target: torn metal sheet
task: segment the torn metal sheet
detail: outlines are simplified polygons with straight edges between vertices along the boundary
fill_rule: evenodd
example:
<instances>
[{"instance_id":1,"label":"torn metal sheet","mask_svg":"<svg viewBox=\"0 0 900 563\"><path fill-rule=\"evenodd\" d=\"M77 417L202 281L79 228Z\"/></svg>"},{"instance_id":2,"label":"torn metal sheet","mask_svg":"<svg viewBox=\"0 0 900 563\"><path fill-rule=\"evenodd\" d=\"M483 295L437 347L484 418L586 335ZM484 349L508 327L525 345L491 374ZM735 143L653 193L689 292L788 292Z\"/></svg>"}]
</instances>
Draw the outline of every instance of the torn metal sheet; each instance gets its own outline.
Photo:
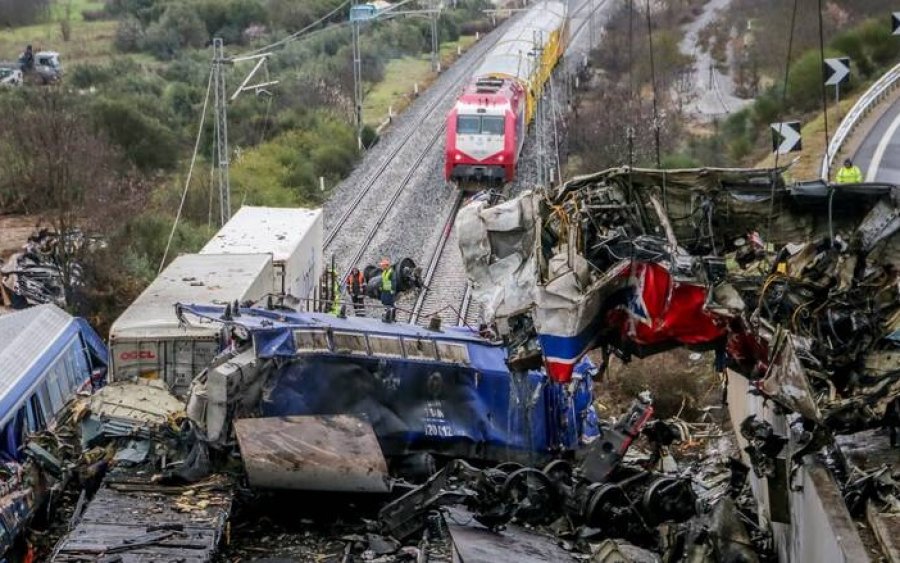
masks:
<instances>
[{"instance_id":1,"label":"torn metal sheet","mask_svg":"<svg viewBox=\"0 0 900 563\"><path fill-rule=\"evenodd\" d=\"M165 425L171 419L184 416L184 403L172 395L161 380L139 379L133 382L124 382L107 385L92 396L90 404L90 411L95 417L126 420L138 425L157 426Z\"/></svg>"},{"instance_id":2,"label":"torn metal sheet","mask_svg":"<svg viewBox=\"0 0 900 563\"><path fill-rule=\"evenodd\" d=\"M295 416L272 418L244 419L235 421L235 429L245 467L251 484L256 487L282 489L363 492L389 492L387 464L371 424L353 416L335 415L331 416Z\"/></svg>"},{"instance_id":3,"label":"torn metal sheet","mask_svg":"<svg viewBox=\"0 0 900 563\"><path fill-rule=\"evenodd\" d=\"M761 392L792 412L797 412L806 418L813 421L821 421L821 416L803 366L795 351L794 339L790 334L783 333L775 337L773 357L765 378L757 385Z\"/></svg>"},{"instance_id":4,"label":"torn metal sheet","mask_svg":"<svg viewBox=\"0 0 900 563\"><path fill-rule=\"evenodd\" d=\"M502 532L495 532L474 521L473 515L465 510L452 509L447 518L453 550L452 554L454 563L555 563L576 560L571 554L557 545L556 539L538 534L515 525L507 526Z\"/></svg>"}]
</instances>

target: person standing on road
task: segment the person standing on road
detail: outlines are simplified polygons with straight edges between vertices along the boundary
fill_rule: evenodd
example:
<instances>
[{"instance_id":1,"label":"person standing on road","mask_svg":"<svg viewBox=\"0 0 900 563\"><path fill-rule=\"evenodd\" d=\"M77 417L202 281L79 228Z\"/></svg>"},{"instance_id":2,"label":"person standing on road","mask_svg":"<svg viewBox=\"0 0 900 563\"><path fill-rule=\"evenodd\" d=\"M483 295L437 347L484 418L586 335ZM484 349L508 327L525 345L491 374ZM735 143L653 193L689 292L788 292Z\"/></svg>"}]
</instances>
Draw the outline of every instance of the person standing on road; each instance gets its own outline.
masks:
<instances>
[{"instance_id":1,"label":"person standing on road","mask_svg":"<svg viewBox=\"0 0 900 563\"><path fill-rule=\"evenodd\" d=\"M859 167L854 165L850 158L844 160L844 166L839 169L836 175L836 184L854 184L863 182L863 177L862 172Z\"/></svg>"},{"instance_id":2,"label":"person standing on road","mask_svg":"<svg viewBox=\"0 0 900 563\"><path fill-rule=\"evenodd\" d=\"M385 309L383 320L386 322L395 322L395 281L394 270L388 258L383 258L380 263L381 271L381 302Z\"/></svg>"},{"instance_id":3,"label":"person standing on road","mask_svg":"<svg viewBox=\"0 0 900 563\"><path fill-rule=\"evenodd\" d=\"M346 286L354 307L354 312L356 316L365 316L364 305L364 298L366 286L366 282L364 276L357 267L353 267L350 272L346 280Z\"/></svg>"}]
</instances>

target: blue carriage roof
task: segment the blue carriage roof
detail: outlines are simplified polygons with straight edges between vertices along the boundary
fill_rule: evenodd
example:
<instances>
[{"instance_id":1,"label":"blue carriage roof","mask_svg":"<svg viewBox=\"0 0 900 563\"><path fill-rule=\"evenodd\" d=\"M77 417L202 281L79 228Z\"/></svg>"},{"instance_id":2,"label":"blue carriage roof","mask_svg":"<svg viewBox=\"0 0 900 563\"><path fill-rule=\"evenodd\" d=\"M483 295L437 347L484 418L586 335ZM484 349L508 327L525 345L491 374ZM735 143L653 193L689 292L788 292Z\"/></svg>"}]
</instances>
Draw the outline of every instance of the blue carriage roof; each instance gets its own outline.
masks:
<instances>
[{"instance_id":1,"label":"blue carriage roof","mask_svg":"<svg viewBox=\"0 0 900 563\"><path fill-rule=\"evenodd\" d=\"M326 313L296 312L251 307L239 309L240 315L232 317L226 323L244 328L253 335L259 357L290 356L304 350L297 350L295 338L297 332L326 331L364 335L371 341L374 337L399 338L406 342L434 342L437 349L449 350L451 346L464 347L466 351L464 363L481 370L508 371L505 365L507 354L506 348L501 344L489 342L472 330L464 327L448 327L436 332L416 325L404 323L386 323L376 319L361 317L340 318ZM180 315L187 313L197 316L205 322L226 322L222 317L226 307L214 305L179 305ZM439 354L440 358L450 358L451 354ZM417 355L415 359L428 359L426 355Z\"/></svg>"},{"instance_id":2,"label":"blue carriage roof","mask_svg":"<svg viewBox=\"0 0 900 563\"><path fill-rule=\"evenodd\" d=\"M87 323L81 319L75 318L52 304L45 304L0 316L0 428L12 417L33 388L40 382L41 377L73 336L81 334L88 349L97 360L106 365L106 349L101 340Z\"/></svg>"}]
</instances>

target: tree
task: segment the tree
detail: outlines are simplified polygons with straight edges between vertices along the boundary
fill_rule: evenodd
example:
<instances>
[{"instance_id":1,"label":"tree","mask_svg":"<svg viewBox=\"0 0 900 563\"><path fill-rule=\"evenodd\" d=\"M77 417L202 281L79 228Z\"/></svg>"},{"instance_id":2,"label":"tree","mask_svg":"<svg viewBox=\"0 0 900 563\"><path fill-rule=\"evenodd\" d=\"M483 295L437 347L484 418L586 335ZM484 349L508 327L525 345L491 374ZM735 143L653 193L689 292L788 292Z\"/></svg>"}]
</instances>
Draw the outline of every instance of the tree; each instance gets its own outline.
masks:
<instances>
[{"instance_id":1,"label":"tree","mask_svg":"<svg viewBox=\"0 0 900 563\"><path fill-rule=\"evenodd\" d=\"M77 103L79 98L72 98L57 88L49 87L29 92L27 101L24 96L7 98L3 110L4 127L0 132L0 146L4 155L0 162L0 185L15 193L22 211L37 215L60 235L101 233L112 227L118 219L130 211L129 205L144 192L140 180L123 170L120 156L105 139L95 131L87 114ZM88 251L90 245L80 244L75 237L69 244L61 241L56 251L68 304L74 303L74 272Z\"/></svg>"}]
</instances>

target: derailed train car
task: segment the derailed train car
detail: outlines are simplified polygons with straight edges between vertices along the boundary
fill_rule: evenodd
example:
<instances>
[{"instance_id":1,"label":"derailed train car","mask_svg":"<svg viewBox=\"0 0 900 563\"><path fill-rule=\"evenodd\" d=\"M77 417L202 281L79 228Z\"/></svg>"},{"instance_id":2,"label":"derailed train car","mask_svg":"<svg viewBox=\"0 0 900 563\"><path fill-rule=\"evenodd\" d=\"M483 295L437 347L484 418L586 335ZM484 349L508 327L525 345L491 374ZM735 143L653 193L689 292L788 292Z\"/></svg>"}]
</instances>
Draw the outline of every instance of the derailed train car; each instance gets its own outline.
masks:
<instances>
[{"instance_id":1,"label":"derailed train car","mask_svg":"<svg viewBox=\"0 0 900 563\"><path fill-rule=\"evenodd\" d=\"M466 329L450 328L437 332L412 325L384 323L367 318L341 318L323 314L274 311L258 308L227 310L217 306L179 305L177 314L186 322L220 322L234 340L232 353L196 380L187 412L204 429L212 442L227 443L232 435L227 420L234 420L244 459L253 483L253 451L269 460L280 458L286 468L291 460L313 460L317 455L298 442L291 444L288 436L319 435L335 430L337 416L350 415L357 420L340 440L360 437L366 445L373 432L380 452L360 452L355 445L332 439L316 448L334 448L331 467L352 466L368 455L384 456L393 468L408 464L427 473L435 459L457 457L486 462L508 461L541 462L563 452L574 450L597 433L597 422L591 406L591 364L583 361L576 370L576 382L570 386L553 382L541 371L511 372L507 365L507 349ZM277 486L305 481L300 476L293 481L282 474L267 484ZM271 439L273 427L264 421L278 421L281 443ZM260 441L269 439L271 448L259 452ZM284 421L297 422L289 429L283 427Z\"/></svg>"}]
</instances>

